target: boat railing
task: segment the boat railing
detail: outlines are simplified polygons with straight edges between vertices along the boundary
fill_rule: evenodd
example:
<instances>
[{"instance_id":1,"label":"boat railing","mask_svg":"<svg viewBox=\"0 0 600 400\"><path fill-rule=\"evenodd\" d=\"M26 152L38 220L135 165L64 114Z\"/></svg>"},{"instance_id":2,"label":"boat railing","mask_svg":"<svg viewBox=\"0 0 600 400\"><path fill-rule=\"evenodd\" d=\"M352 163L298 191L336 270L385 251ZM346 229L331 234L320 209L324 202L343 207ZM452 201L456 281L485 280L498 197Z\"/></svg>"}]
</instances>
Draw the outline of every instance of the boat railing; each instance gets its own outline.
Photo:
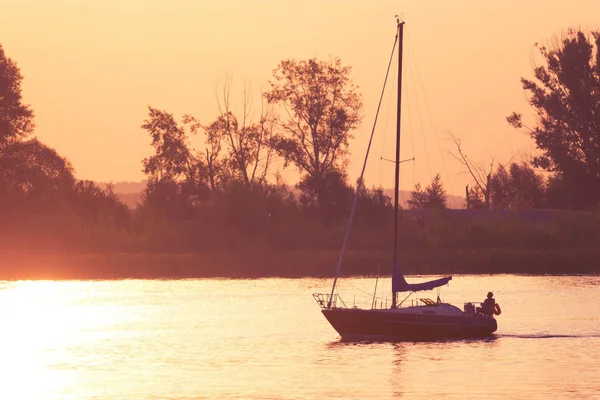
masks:
<instances>
[{"instance_id":1,"label":"boat railing","mask_svg":"<svg viewBox=\"0 0 600 400\"><path fill-rule=\"evenodd\" d=\"M338 294L334 294L332 298L331 294L314 293L313 296L314 298L322 309L339 308L348 308L344 302ZM339 306L337 305L339 301Z\"/></svg>"}]
</instances>

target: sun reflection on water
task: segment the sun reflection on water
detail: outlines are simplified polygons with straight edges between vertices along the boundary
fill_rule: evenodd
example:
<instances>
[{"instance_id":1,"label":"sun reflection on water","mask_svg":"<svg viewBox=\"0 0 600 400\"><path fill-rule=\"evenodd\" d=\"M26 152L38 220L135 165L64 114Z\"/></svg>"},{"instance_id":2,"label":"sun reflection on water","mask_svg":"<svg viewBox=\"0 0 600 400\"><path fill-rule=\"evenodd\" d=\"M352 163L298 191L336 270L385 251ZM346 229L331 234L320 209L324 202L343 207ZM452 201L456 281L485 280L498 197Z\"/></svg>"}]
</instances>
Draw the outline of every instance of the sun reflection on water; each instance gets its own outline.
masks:
<instances>
[{"instance_id":1,"label":"sun reflection on water","mask_svg":"<svg viewBox=\"0 0 600 400\"><path fill-rule=\"evenodd\" d=\"M0 289L0 374L2 382L0 386L0 399L40 399L65 398L64 390L75 383L80 371L73 369L73 362L78 356L77 351L85 342L106 334L105 329L110 320L118 319L118 312L115 308L91 306L89 302L93 296L90 292L90 286L81 283L75 288L70 283L47 281L24 281L7 284Z\"/></svg>"}]
</instances>

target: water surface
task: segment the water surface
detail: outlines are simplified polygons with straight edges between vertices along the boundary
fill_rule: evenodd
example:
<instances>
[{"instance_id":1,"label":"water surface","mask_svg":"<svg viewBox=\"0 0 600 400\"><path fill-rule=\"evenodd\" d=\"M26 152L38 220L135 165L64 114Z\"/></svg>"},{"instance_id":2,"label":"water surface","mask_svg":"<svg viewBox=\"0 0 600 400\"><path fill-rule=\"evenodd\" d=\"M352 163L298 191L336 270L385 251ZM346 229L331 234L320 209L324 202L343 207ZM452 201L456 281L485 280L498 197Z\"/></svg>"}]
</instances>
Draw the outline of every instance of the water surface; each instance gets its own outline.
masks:
<instances>
[{"instance_id":1,"label":"water surface","mask_svg":"<svg viewBox=\"0 0 600 400\"><path fill-rule=\"evenodd\" d=\"M329 292L332 280L312 279L213 280L37 281L0 282L0 399L192 399L237 398L260 399L340 399L437 398L531 399L600 398L600 382L597 378L600 356L600 276L540 277L497 275L493 276L456 276L441 292L442 299L462 307L464 301L482 301L490 289L502 307L497 334L488 339L421 343L341 343L312 298L312 292ZM375 279L341 279L340 292L347 304L371 305ZM377 292L384 304L390 279L379 279ZM422 297L436 298L437 290L422 293Z\"/></svg>"}]
</instances>

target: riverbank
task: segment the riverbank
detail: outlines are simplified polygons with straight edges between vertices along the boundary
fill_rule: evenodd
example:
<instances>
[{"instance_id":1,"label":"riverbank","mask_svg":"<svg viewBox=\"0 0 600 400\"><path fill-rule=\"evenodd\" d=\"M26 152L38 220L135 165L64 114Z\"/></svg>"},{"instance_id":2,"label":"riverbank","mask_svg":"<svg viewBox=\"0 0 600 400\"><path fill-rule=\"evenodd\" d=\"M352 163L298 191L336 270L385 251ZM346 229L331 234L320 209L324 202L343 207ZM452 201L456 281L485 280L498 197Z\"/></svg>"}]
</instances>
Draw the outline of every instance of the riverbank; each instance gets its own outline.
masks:
<instances>
[{"instance_id":1,"label":"riverbank","mask_svg":"<svg viewBox=\"0 0 600 400\"><path fill-rule=\"evenodd\" d=\"M68 280L73 279L159 279L204 278L329 277L333 276L339 253L333 250L314 251L310 250L276 251L213 252L181 254L129 253L103 254L0 254L0 280L40 279ZM400 262L406 275L452 274L600 274L600 249L568 249L548 250L495 248L470 250L461 249L449 250L404 250L400 252ZM377 274L377 264L381 263L381 275L389 275L390 254L386 252L376 251L348 251L341 270L343 276L373 275Z\"/></svg>"}]
</instances>

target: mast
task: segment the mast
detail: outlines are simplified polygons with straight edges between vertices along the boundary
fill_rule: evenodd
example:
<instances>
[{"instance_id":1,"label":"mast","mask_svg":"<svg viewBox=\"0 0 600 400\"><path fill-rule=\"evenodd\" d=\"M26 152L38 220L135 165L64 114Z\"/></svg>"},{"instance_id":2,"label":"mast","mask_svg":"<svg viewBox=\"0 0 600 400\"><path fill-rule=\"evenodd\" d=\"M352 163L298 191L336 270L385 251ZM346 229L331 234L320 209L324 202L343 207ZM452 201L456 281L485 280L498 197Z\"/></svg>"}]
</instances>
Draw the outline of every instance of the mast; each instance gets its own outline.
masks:
<instances>
[{"instance_id":1,"label":"mast","mask_svg":"<svg viewBox=\"0 0 600 400\"><path fill-rule=\"evenodd\" d=\"M401 122L401 100L402 78L402 68L403 36L403 30L405 22L401 22L397 18L398 36L398 83L397 106L397 117L396 140L395 174L394 201L394 232L393 265L398 264L398 238L399 190L399 178L400 156L400 144ZM392 308L397 308L397 293L392 289L393 296L392 303Z\"/></svg>"},{"instance_id":2,"label":"mast","mask_svg":"<svg viewBox=\"0 0 600 400\"><path fill-rule=\"evenodd\" d=\"M354 198L350 215L347 223L346 232L344 237L341 251L339 256L334 279L332 287L331 294L329 295L327 307L328 309L332 307L336 284L340 273L341 266L354 216L357 206L360 188L363 178L376 126L389 74L393 59L394 53L398 39L398 32L397 32L390 57L389 61L377 110L370 137L361 172L354 195ZM399 20L396 21L400 24Z\"/></svg>"}]
</instances>

